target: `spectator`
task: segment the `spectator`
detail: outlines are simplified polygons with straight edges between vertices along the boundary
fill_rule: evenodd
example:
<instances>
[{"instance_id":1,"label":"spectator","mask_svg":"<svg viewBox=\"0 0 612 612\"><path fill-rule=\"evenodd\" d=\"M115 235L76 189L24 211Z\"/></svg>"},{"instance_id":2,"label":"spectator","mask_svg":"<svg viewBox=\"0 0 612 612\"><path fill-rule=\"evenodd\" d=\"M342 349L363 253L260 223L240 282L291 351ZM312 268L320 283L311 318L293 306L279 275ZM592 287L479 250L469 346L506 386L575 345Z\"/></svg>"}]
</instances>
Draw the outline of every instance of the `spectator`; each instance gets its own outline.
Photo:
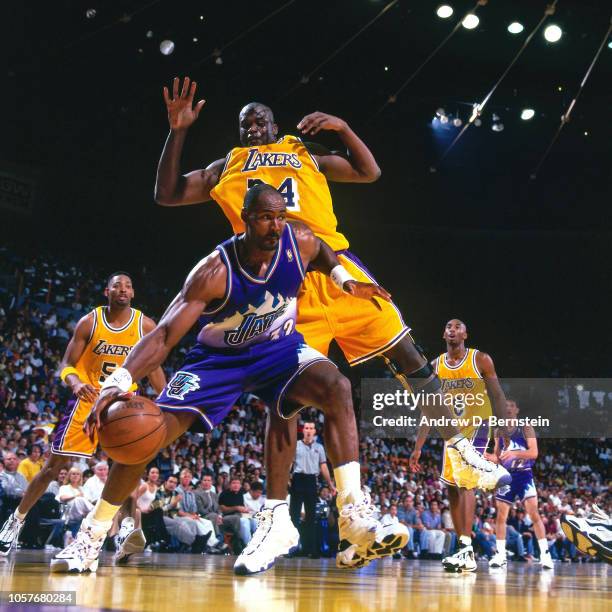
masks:
<instances>
[{"instance_id":1,"label":"spectator","mask_svg":"<svg viewBox=\"0 0 612 612\"><path fill-rule=\"evenodd\" d=\"M109 467L107 461L100 461L94 467L94 475L86 481L83 487L83 491L85 498L95 505L102 493L103 488L108 476Z\"/></svg>"},{"instance_id":2,"label":"spectator","mask_svg":"<svg viewBox=\"0 0 612 612\"><path fill-rule=\"evenodd\" d=\"M24 459L19 463L18 472L23 475L28 483L40 472L44 464L44 461L42 457L42 448L38 445L32 445L29 456Z\"/></svg>"},{"instance_id":3,"label":"spectator","mask_svg":"<svg viewBox=\"0 0 612 612\"><path fill-rule=\"evenodd\" d=\"M445 534L442 528L441 515L437 501L431 501L429 509L422 512L420 518L425 530L426 535L427 549L431 556L437 558L441 558L444 549L445 539Z\"/></svg>"},{"instance_id":4,"label":"spectator","mask_svg":"<svg viewBox=\"0 0 612 612\"><path fill-rule=\"evenodd\" d=\"M250 518L248 513L248 509L245 505L244 500L244 495L241 489L241 482L239 478L231 478L229 489L223 491L219 497L219 506L224 518L232 516L239 518L240 530L240 537L242 545L246 546L249 542L251 538Z\"/></svg>"},{"instance_id":5,"label":"spectator","mask_svg":"<svg viewBox=\"0 0 612 612\"><path fill-rule=\"evenodd\" d=\"M6 452L3 459L4 463L4 469L0 474L0 488L3 514L2 521L12 513L18 505L27 487L27 482L24 476L18 472L18 467L19 461L14 452Z\"/></svg>"},{"instance_id":6,"label":"spectator","mask_svg":"<svg viewBox=\"0 0 612 612\"><path fill-rule=\"evenodd\" d=\"M60 487L56 497L57 501L65 506L63 516L73 537L75 537L80 527L81 522L93 508L93 504L85 495L84 489L82 485L82 473L77 467L72 467L67 474L68 482Z\"/></svg>"}]
</instances>

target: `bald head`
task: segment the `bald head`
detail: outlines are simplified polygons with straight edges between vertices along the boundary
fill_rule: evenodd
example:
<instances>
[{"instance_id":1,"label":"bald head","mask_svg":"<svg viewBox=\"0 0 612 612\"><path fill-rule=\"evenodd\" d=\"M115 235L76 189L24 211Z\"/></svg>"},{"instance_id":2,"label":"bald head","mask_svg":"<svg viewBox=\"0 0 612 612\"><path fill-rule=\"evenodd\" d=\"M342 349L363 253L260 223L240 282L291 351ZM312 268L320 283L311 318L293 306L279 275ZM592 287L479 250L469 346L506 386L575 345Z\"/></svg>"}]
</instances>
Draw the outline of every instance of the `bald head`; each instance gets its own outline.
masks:
<instances>
[{"instance_id":1,"label":"bald head","mask_svg":"<svg viewBox=\"0 0 612 612\"><path fill-rule=\"evenodd\" d=\"M273 112L268 106L258 102L250 102L241 109L239 116L239 125L240 141L243 146L256 146L270 144L276 141L278 128L274 121Z\"/></svg>"}]
</instances>

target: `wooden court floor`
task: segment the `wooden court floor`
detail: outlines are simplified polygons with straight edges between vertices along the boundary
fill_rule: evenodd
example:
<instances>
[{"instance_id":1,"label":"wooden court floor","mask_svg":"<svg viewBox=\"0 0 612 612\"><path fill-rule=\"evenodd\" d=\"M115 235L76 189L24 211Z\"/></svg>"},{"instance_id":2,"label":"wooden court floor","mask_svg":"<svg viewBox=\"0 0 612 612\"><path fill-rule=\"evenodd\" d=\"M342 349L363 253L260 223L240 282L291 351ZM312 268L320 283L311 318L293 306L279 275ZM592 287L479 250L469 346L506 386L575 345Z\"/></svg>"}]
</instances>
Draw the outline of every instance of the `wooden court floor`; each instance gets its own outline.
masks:
<instances>
[{"instance_id":1,"label":"wooden court floor","mask_svg":"<svg viewBox=\"0 0 612 612\"><path fill-rule=\"evenodd\" d=\"M396 561L386 558L358 571L337 570L332 560L281 559L274 568L262 574L248 577L234 576L232 572L233 557L159 554L149 554L132 559L126 567L112 567L111 556L104 552L97 574L79 575L49 574L48 564L51 554L40 551L18 551L8 558L0 557L0 589L4 594L0 609L9 611L40 610L47 612L93 610L157 611L188 612L192 610L263 612L339 612L409 610L498 612L573 611L595 612L612 610L612 601L609 575L611 566L604 564L557 564L554 571L545 571L532 564L510 564L507 570L492 571L481 561L477 573L457 575L444 573L438 561ZM21 605L7 603L7 591L76 591L77 603L76 607Z\"/></svg>"}]
</instances>

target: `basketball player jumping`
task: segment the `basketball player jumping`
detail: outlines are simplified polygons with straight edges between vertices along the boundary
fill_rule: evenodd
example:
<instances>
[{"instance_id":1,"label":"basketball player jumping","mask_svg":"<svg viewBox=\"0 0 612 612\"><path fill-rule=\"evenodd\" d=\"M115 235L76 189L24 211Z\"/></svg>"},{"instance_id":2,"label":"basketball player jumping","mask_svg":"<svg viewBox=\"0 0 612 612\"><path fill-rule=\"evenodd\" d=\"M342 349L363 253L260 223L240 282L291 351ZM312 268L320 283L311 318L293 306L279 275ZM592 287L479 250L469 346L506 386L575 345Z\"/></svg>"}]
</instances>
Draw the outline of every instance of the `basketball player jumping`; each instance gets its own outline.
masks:
<instances>
[{"instance_id":1,"label":"basketball player jumping","mask_svg":"<svg viewBox=\"0 0 612 612\"><path fill-rule=\"evenodd\" d=\"M121 367L132 348L143 336L155 328L155 322L130 306L135 294L130 276L124 272L115 272L108 278L104 293L108 300L107 306L98 307L79 320L61 362L61 379L74 393L76 402L72 409L66 412L56 428L50 457L42 469L29 484L19 505L0 530L0 554L7 555L16 542L28 512L45 492L50 482L55 479L60 470L69 468L74 457L91 457L98 446L97 435L90 439L83 431L83 426L98 396L99 389L105 380L116 368ZM130 533L121 533L122 544L117 552L118 559L144 548L144 536L138 528ZM149 381L156 392L160 393L166 383L163 371L158 366L149 373Z\"/></svg>"},{"instance_id":2,"label":"basketball player jumping","mask_svg":"<svg viewBox=\"0 0 612 612\"><path fill-rule=\"evenodd\" d=\"M489 355L476 349L466 347L465 342L468 336L466 325L458 319L452 319L446 323L443 334L447 350L432 362L435 371L441 380L443 392L453 395L453 416L466 422L460 431L468 438L479 452L485 453L489 438L489 424L487 419L492 415L491 401L496 415L505 415L505 397L498 380L493 361ZM441 481L448 487L451 514L459 545L457 553L443 559L442 563L445 570L455 572L471 572L477 569L471 538L476 502L474 490L465 488L460 485L445 444ZM409 461L411 469L416 472L420 471L419 458L430 428L426 426L420 426L414 450ZM479 417L484 421L480 427L474 424L473 417Z\"/></svg>"},{"instance_id":3,"label":"basketball player jumping","mask_svg":"<svg viewBox=\"0 0 612 612\"><path fill-rule=\"evenodd\" d=\"M132 380L141 378L159 366L179 340L199 321L197 342L157 400L164 413L167 435L160 448L168 445L190 428L209 431L223 420L243 392L257 393L273 411L289 419L304 406L316 406L324 412L326 445L341 496L339 530L345 544L336 556L339 567L361 567L377 557L387 556L404 547L408 540L408 531L402 524L385 527L373 518L361 489L358 455L358 438L349 382L325 356L304 343L303 336L295 330L297 296L308 265L331 277L338 287L365 301L377 298L387 301L390 294L373 283L362 283L348 278L334 251L302 223L287 224L285 202L280 192L268 185L257 185L246 193L242 215L247 231L222 243L190 272L181 291L169 306L156 329L137 344L121 368L116 370L104 383L87 425L95 424L102 410L131 387ZM121 503L135 487L147 464L127 466L114 462L99 503L84 520L75 542L56 556L51 565L53 571L96 571L101 544ZM264 539L272 529L271 519L264 511L253 539ZM287 517L285 523L290 524L287 501L281 501L274 512ZM239 574L253 573L246 564L235 568ZM292 544L293 533L286 530L283 545ZM147 457L156 451L148 448Z\"/></svg>"},{"instance_id":4,"label":"basketball player jumping","mask_svg":"<svg viewBox=\"0 0 612 612\"><path fill-rule=\"evenodd\" d=\"M204 169L181 175L180 160L188 129L197 119L205 101L193 104L196 85L186 78L179 94L179 79L174 79L172 94L164 87L164 96L171 128L159 162L155 192L156 202L166 206L196 204L214 199L221 207L236 233L244 231L241 209L245 194L250 187L263 182L275 186L287 201L287 219L302 221L334 250L349 279L370 283L374 278L357 257L348 250L348 241L337 229L328 182L373 182L380 176L380 170L372 154L363 142L342 119L318 112L306 116L297 126L303 134L314 135L323 130L335 131L349 151L346 158L336 154L313 154L298 137L289 135L280 138L271 109L260 103L249 103L239 113L240 145ZM439 380L418 346L414 343L397 307L392 302L378 301L376 306L344 292L322 273L314 271L307 274L298 301L298 328L310 346L327 356L330 342L335 339L352 366L380 356L403 385L416 392L437 393L440 388ZM295 422L288 422L271 413L266 435L266 469L268 480L268 497L266 508L275 527L268 538L254 537L251 544L237 560L236 568L248 563L256 572L271 565L276 557L287 552L285 535L289 530L297 538L297 533L289 521L276 516L274 509L286 499L290 468L295 452L297 430ZM461 473L472 473L465 486L478 482L482 488L492 489L510 478L503 470L498 470L478 453L455 426L440 427L440 434L448 441L449 455L454 463L467 466ZM422 407L429 417L451 417L450 412L440 401ZM352 468L356 478L358 467L356 463Z\"/></svg>"},{"instance_id":5,"label":"basketball player jumping","mask_svg":"<svg viewBox=\"0 0 612 612\"><path fill-rule=\"evenodd\" d=\"M497 552L489 562L490 567L495 568L505 567L507 563L506 556L506 523L510 507L517 498L524 504L527 513L531 519L540 550L540 563L544 569L554 569L554 564L548 546L544 525L538 509L538 499L533 477L532 467L538 455L538 447L535 431L532 426L526 425L522 427L510 428L504 435L496 434L494 454L498 459L508 470L512 477L512 483L496 492L496 542ZM508 399L507 404L508 418L514 419L518 418L519 408L516 401Z\"/></svg>"}]
</instances>

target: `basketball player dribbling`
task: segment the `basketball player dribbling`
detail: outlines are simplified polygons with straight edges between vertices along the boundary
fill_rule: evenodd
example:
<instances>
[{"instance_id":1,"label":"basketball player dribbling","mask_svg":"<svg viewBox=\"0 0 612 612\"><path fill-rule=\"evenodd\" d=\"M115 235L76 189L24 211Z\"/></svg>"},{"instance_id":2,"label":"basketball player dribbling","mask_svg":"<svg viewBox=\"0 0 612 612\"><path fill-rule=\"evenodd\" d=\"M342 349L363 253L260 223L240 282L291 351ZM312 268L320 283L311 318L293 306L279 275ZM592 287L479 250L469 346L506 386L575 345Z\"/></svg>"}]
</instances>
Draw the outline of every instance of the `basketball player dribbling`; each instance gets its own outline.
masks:
<instances>
[{"instance_id":1,"label":"basketball player dribbling","mask_svg":"<svg viewBox=\"0 0 612 612\"><path fill-rule=\"evenodd\" d=\"M55 479L60 470L69 468L74 457L92 457L98 445L97 436L90 438L83 432L83 426L98 396L99 391L106 378L117 368L122 366L133 346L146 334L155 329L155 322L140 311L131 307L134 291L130 276L124 272L115 272L108 277L104 293L108 300L107 305L97 307L78 321L61 363L61 379L72 391L77 400L74 406L64 414L56 428L50 456L43 468L31 481L19 505L0 530L0 554L7 555L16 542L28 512L45 492L50 482ZM126 551L137 552L144 549L144 536L141 529L120 532L121 545L117 551L117 559L125 559ZM167 383L160 367L149 372L149 382L158 394Z\"/></svg>"},{"instance_id":2,"label":"basketball player dribbling","mask_svg":"<svg viewBox=\"0 0 612 612\"><path fill-rule=\"evenodd\" d=\"M280 192L268 185L257 185L246 193L242 215L247 231L222 243L190 272L180 293L171 303L155 331L141 339L121 368L106 380L86 427L99 426L99 415L110 402L129 390L133 379L145 376L164 361L172 348L199 321L198 341L156 401L164 413L167 436L158 447L164 448L190 428L209 432L231 411L242 392L256 393L283 418L291 418L304 406L316 406L325 413L325 443L341 495L339 529L344 544L336 556L338 567L361 567L376 558L393 554L408 543L408 530L401 524L385 527L374 518L361 490L357 427L352 404L350 383L326 357L304 343L303 337L295 328L297 295L308 265L332 277L337 286L368 303L371 299L389 300L389 294L377 285L348 279L333 250L301 223L287 224L285 202ZM121 503L136 486L147 464L125 465L114 462L98 504L83 521L75 542L58 554L51 567L55 571L96 571L101 546ZM234 570L241 575L264 570L275 561L274 555L263 563L257 543ZM286 501L277 503L275 512L286 517L288 528L282 536L284 546L296 540ZM254 539L267 537L272 529L271 512L262 512Z\"/></svg>"},{"instance_id":3,"label":"basketball player dribbling","mask_svg":"<svg viewBox=\"0 0 612 612\"><path fill-rule=\"evenodd\" d=\"M371 151L341 118L317 112L307 116L297 125L302 134L314 135L322 130L335 131L349 151L347 156L314 153L296 136L287 135L280 138L271 108L259 103L248 103L239 114L240 145L204 169L181 175L180 159L188 129L197 119L205 101L193 105L196 85L186 78L179 94L179 79L174 80L172 94L164 87L164 96L171 128L159 163L155 193L156 201L165 206L196 204L214 199L220 206L237 234L245 229L241 214L242 202L248 189L263 182L275 186L286 200L288 219L302 221L334 250L349 279L370 282L374 279L361 261L348 250L348 241L338 230L327 181L350 182L373 182L381 173ZM309 345L326 356L331 342L334 338L352 366L376 357L382 357L395 376L413 392L439 393L439 380L419 347L414 343L397 307L391 302L378 300L376 305L358 300L343 291L320 272L308 272L299 296L297 326ZM262 562L286 553L288 549L273 534L291 532L291 524L276 516L274 508L286 499L290 467L295 454L297 428L295 420L287 421L271 413L266 435L267 506L275 526L272 537L254 537L246 552L251 560L261 557ZM449 455L461 474L471 473L469 481L489 490L509 480L507 473L482 457L456 427L449 425L438 428L448 444ZM451 417L449 410L439 401L422 407L429 417ZM254 545L269 549L255 554ZM236 560L239 567L246 559L245 555Z\"/></svg>"},{"instance_id":4,"label":"basketball player dribbling","mask_svg":"<svg viewBox=\"0 0 612 612\"><path fill-rule=\"evenodd\" d=\"M468 336L466 326L461 320L453 319L446 323L443 334L447 350L432 362L435 371L442 382L442 391L454 397L452 411L455 418L464 420L466 424L461 430L479 452L485 453L489 439L489 417L493 414L491 403L497 415L505 415L505 397L498 380L492 358L484 352L464 346ZM451 515L458 540L458 552L442 559L443 569L454 572L471 572L477 569L471 538L476 502L474 489L461 486L462 478L458 478L445 446L441 480L448 488ZM430 428L426 426L420 426L414 449L409 461L411 469L417 472L421 470L418 461ZM481 417L482 425L474 425L473 417Z\"/></svg>"}]
</instances>

